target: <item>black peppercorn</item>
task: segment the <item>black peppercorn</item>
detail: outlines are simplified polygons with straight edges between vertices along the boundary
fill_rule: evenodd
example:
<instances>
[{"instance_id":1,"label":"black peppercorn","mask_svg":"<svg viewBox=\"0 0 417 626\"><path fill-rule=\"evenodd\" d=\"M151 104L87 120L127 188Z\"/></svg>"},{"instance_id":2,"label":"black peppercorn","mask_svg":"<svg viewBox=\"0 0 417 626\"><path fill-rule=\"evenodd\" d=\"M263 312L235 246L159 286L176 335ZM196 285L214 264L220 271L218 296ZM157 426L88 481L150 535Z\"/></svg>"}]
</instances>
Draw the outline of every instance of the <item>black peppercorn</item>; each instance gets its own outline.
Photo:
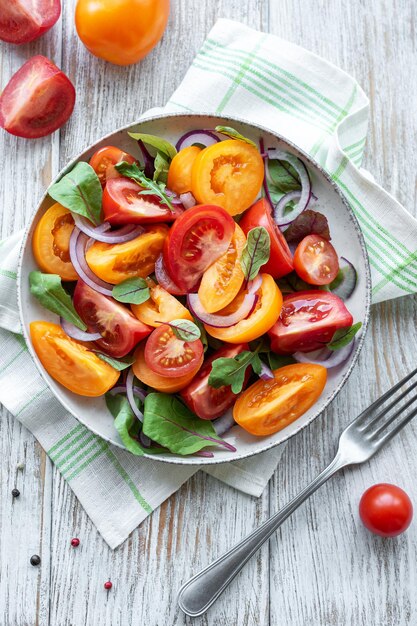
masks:
<instances>
[{"instance_id":1,"label":"black peppercorn","mask_svg":"<svg viewBox=\"0 0 417 626\"><path fill-rule=\"evenodd\" d=\"M33 555L30 559L30 561L31 565L36 566L38 566L41 562L41 560L39 556L37 555Z\"/></svg>"},{"instance_id":2,"label":"black peppercorn","mask_svg":"<svg viewBox=\"0 0 417 626\"><path fill-rule=\"evenodd\" d=\"M15 487L12 491L12 495L14 499L15 498L19 497L20 493L20 491L16 488Z\"/></svg>"}]
</instances>

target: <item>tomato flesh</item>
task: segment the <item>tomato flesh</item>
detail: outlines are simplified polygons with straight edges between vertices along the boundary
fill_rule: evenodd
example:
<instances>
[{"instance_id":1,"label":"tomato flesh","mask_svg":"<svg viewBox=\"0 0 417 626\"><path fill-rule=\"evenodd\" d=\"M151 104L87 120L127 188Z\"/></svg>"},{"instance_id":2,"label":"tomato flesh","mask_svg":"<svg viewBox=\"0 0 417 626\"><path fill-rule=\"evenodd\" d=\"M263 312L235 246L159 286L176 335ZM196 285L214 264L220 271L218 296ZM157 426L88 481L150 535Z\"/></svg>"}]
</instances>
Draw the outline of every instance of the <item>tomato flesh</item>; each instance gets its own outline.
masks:
<instances>
[{"instance_id":1,"label":"tomato flesh","mask_svg":"<svg viewBox=\"0 0 417 626\"><path fill-rule=\"evenodd\" d=\"M35 229L32 240L32 247L34 256L37 263L41 270L47 273L58 274L65 281L73 281L79 278L71 262L69 252L69 245L70 239L74 226L74 221L70 211L58 203L56 203L46 211L39 221Z\"/></svg>"},{"instance_id":2,"label":"tomato flesh","mask_svg":"<svg viewBox=\"0 0 417 626\"><path fill-rule=\"evenodd\" d=\"M212 365L213 361L219 358L233 358L245 350L249 350L249 345L246 343L235 345L225 345L204 361L203 365L190 384L181 391L181 395L184 401L190 409L200 418L206 420L212 420L218 418L233 405L239 395L233 393L230 386L223 386L216 389L208 384L208 379L212 369ZM251 371L250 367L246 370L243 390L247 385Z\"/></svg>"},{"instance_id":3,"label":"tomato flesh","mask_svg":"<svg viewBox=\"0 0 417 626\"><path fill-rule=\"evenodd\" d=\"M0 17L0 39L7 42L17 44L27 43L41 36L49 30L58 20L61 12L60 0L11 0L8 2L2 2Z\"/></svg>"},{"instance_id":4,"label":"tomato flesh","mask_svg":"<svg viewBox=\"0 0 417 626\"><path fill-rule=\"evenodd\" d=\"M190 146L181 150L175 155L170 164L168 173L167 186L168 188L178 194L191 192L192 186L192 168L196 158L201 151L201 148L194 146Z\"/></svg>"},{"instance_id":5,"label":"tomato flesh","mask_svg":"<svg viewBox=\"0 0 417 626\"><path fill-rule=\"evenodd\" d=\"M89 163L96 173L103 187L105 185L108 179L117 178L122 177L117 171L114 166L119 163L124 162L131 164L135 163L136 159L131 155L114 146L105 146L94 153L90 159Z\"/></svg>"},{"instance_id":6,"label":"tomato flesh","mask_svg":"<svg viewBox=\"0 0 417 626\"><path fill-rule=\"evenodd\" d=\"M167 323L179 319L186 319L193 321L192 315L187 308L172 295L160 286L148 280L150 288L150 298L141 304L132 304L131 307L134 314L140 321L153 327L158 327L163 323Z\"/></svg>"},{"instance_id":7,"label":"tomato flesh","mask_svg":"<svg viewBox=\"0 0 417 626\"><path fill-rule=\"evenodd\" d=\"M395 485L384 483L380 483L372 486L364 492L360 500L359 509L360 518L367 529L376 534L385 537L394 537L404 532L409 526L412 520L413 514L413 506L411 500L404 490Z\"/></svg>"},{"instance_id":8,"label":"tomato flesh","mask_svg":"<svg viewBox=\"0 0 417 626\"><path fill-rule=\"evenodd\" d=\"M313 285L326 285L331 283L337 276L339 269L339 263L336 251L330 242L319 235L311 234L304 238L297 247L294 256L294 264L295 270L302 280Z\"/></svg>"},{"instance_id":9,"label":"tomato flesh","mask_svg":"<svg viewBox=\"0 0 417 626\"><path fill-rule=\"evenodd\" d=\"M95 342L99 349L111 356L118 358L125 356L144 338L150 334L152 329L140 321L125 307L114 300L95 291L79 279L75 290L73 301L75 309L88 328L88 332L101 333L104 338Z\"/></svg>"},{"instance_id":10,"label":"tomato flesh","mask_svg":"<svg viewBox=\"0 0 417 626\"><path fill-rule=\"evenodd\" d=\"M326 343L330 342L336 330L350 327L353 322L353 318L342 300L334 294L318 290L312 290L289 294L284 296L281 314L277 322L268 332L271 342L271 349L280 354L291 354L298 351L305 352L313 351L323 347Z\"/></svg>"},{"instance_id":11,"label":"tomato flesh","mask_svg":"<svg viewBox=\"0 0 417 626\"><path fill-rule=\"evenodd\" d=\"M184 341L176 337L171 327L167 324L163 324L154 330L146 342L144 357L147 364L150 369L157 374L167 377L177 377L184 376L195 370L197 364L200 360L203 353L203 345L200 339L190 342Z\"/></svg>"},{"instance_id":12,"label":"tomato flesh","mask_svg":"<svg viewBox=\"0 0 417 626\"><path fill-rule=\"evenodd\" d=\"M203 355L201 355L200 360L195 364L195 368L188 374L181 376L161 376L150 369L145 360L144 351L144 341L138 347L134 353L135 361L132 366L135 376L143 383L162 393L175 393L186 387L197 373L203 362Z\"/></svg>"},{"instance_id":13,"label":"tomato flesh","mask_svg":"<svg viewBox=\"0 0 417 626\"><path fill-rule=\"evenodd\" d=\"M13 76L0 96L0 126L10 133L14 135L26 138L36 138L45 136L50 134L62 126L68 119L73 111L75 100L75 89L68 77L48 59L40 54L33 57L22 66Z\"/></svg>"}]
</instances>

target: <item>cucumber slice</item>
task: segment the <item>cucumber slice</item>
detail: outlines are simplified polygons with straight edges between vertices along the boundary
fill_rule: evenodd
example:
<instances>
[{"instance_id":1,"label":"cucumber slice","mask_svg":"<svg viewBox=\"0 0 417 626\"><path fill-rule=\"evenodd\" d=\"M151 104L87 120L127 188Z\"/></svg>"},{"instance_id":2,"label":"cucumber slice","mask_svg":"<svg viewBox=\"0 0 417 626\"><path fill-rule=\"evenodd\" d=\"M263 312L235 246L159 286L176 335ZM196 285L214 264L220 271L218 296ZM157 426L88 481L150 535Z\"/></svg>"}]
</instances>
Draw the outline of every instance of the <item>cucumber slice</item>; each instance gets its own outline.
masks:
<instances>
[{"instance_id":1,"label":"cucumber slice","mask_svg":"<svg viewBox=\"0 0 417 626\"><path fill-rule=\"evenodd\" d=\"M329 286L330 291L338 296L343 300L347 299L352 295L357 283L357 271L351 262L345 258L341 256L339 271L337 276L333 282Z\"/></svg>"}]
</instances>

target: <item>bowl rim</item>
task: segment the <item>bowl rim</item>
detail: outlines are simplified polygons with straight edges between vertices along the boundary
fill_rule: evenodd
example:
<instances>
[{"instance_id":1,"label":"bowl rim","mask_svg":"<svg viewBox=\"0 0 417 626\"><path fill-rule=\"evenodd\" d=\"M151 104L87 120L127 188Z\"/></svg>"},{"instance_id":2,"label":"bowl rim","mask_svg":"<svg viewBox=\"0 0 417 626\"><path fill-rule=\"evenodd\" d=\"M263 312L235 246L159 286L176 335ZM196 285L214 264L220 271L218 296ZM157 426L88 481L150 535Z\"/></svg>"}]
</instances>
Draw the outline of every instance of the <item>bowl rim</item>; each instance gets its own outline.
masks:
<instances>
[{"instance_id":1,"label":"bowl rim","mask_svg":"<svg viewBox=\"0 0 417 626\"><path fill-rule=\"evenodd\" d=\"M371 276L368 252L365 243L365 239L357 218L347 200L337 185L323 168L321 164L296 144L277 132L247 119L229 115L225 116L203 111L191 112L184 113L178 112L168 112L149 115L145 113L136 121L124 125L101 137L81 151L64 166L49 184L29 219L24 232L18 258L17 279L17 299L22 332L33 362L50 390L60 403L75 419L89 430L107 442L129 452L124 445L108 438L82 421L50 385L44 368L38 365L30 339L25 327L23 313L23 305L21 296L23 273L23 258L28 242L30 231L34 220L48 196L48 189L72 168L86 152L93 151L97 145L112 137L118 133L127 132L133 127L141 124L169 118L209 118L242 124L269 134L298 152L305 160L316 168L337 194L345 206L355 230L361 247L364 261L365 287L366 294L364 319L362 323L361 333L352 355L349 367L338 384L321 409L313 413L308 421L299 426L295 431L279 441L273 441L259 449L259 445L252 451L231 455L230 459L222 459L198 457L182 457L178 455L166 456L145 453L139 457L176 465L188 465L195 468L201 466L224 464L249 458L271 449L288 441L309 425L324 412L339 393L349 378L356 363L364 343L369 324L371 300ZM259 438L260 445L264 439Z\"/></svg>"}]
</instances>

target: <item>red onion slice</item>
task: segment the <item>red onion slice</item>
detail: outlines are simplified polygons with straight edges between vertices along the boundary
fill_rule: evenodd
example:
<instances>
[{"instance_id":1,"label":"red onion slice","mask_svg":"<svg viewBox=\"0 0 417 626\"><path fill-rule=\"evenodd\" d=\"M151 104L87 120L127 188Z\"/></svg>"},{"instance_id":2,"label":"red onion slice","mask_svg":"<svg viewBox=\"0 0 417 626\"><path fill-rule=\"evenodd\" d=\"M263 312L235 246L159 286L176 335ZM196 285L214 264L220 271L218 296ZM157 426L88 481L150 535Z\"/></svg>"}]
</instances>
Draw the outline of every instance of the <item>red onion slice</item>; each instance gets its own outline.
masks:
<instances>
[{"instance_id":1,"label":"red onion slice","mask_svg":"<svg viewBox=\"0 0 417 626\"><path fill-rule=\"evenodd\" d=\"M189 309L200 321L212 327L223 328L232 326L244 319L251 313L255 306L258 296L254 294L246 294L240 307L234 313L227 315L209 314L204 308L197 293L190 293L187 298Z\"/></svg>"},{"instance_id":2,"label":"red onion slice","mask_svg":"<svg viewBox=\"0 0 417 626\"><path fill-rule=\"evenodd\" d=\"M161 254L156 261L155 266L155 275L157 280L161 287L173 295L185 295L184 291L176 285L169 275L164 264L163 255Z\"/></svg>"},{"instance_id":3,"label":"red onion slice","mask_svg":"<svg viewBox=\"0 0 417 626\"><path fill-rule=\"evenodd\" d=\"M187 192L187 193L180 194L180 199L185 209L187 209L191 208L197 204L196 200L191 192Z\"/></svg>"},{"instance_id":4,"label":"red onion slice","mask_svg":"<svg viewBox=\"0 0 417 626\"><path fill-rule=\"evenodd\" d=\"M301 195L301 191L291 191L286 194L279 200L274 209L274 218L275 222L279 225L282 220L291 218L291 221L294 221L295 219L304 209L299 211ZM298 202L291 212L285 215L285 209L290 201ZM286 224L282 224L283 226Z\"/></svg>"},{"instance_id":5,"label":"red onion slice","mask_svg":"<svg viewBox=\"0 0 417 626\"><path fill-rule=\"evenodd\" d=\"M90 239L75 226L71 235L69 248L70 258L76 272L82 280L94 290L107 296L112 296L112 285L103 281L96 276L88 266L85 256L86 246Z\"/></svg>"},{"instance_id":6,"label":"red onion slice","mask_svg":"<svg viewBox=\"0 0 417 626\"><path fill-rule=\"evenodd\" d=\"M155 168L154 163L154 159L148 151L144 144L142 140L138 140L138 145L141 151L144 162L144 173L146 177L152 179L154 174Z\"/></svg>"},{"instance_id":7,"label":"red onion slice","mask_svg":"<svg viewBox=\"0 0 417 626\"><path fill-rule=\"evenodd\" d=\"M266 380L265 381L274 379L274 375L272 371L266 364L262 363L261 370L261 372L259 376L262 380Z\"/></svg>"},{"instance_id":8,"label":"red onion slice","mask_svg":"<svg viewBox=\"0 0 417 626\"><path fill-rule=\"evenodd\" d=\"M175 147L179 151L184 148L188 147L196 143L201 144L207 147L216 143L219 142L219 138L211 131L202 129L200 130L196 130L190 131L181 136L177 143Z\"/></svg>"},{"instance_id":9,"label":"red onion slice","mask_svg":"<svg viewBox=\"0 0 417 626\"><path fill-rule=\"evenodd\" d=\"M201 450L197 452L196 452L190 456L194 456L208 458L213 458L214 456L215 455L211 452L209 451Z\"/></svg>"},{"instance_id":10,"label":"red onion slice","mask_svg":"<svg viewBox=\"0 0 417 626\"><path fill-rule=\"evenodd\" d=\"M78 229L89 237L97 241L110 244L123 243L130 241L142 234L145 230L142 226L129 224L115 231L108 232L112 226L106 222L95 228L91 224L87 219L74 213L72 214L75 224Z\"/></svg>"},{"instance_id":11,"label":"red onion slice","mask_svg":"<svg viewBox=\"0 0 417 626\"><path fill-rule=\"evenodd\" d=\"M221 437L233 427L236 423L233 417L232 409L229 409L224 415L212 421L212 424L215 430L217 435Z\"/></svg>"},{"instance_id":12,"label":"red onion slice","mask_svg":"<svg viewBox=\"0 0 417 626\"><path fill-rule=\"evenodd\" d=\"M337 350L330 350L329 348L325 347L317 351L307 353L297 352L292 355L295 360L301 363L314 363L320 365L322 365L328 369L339 366L349 359L354 350L355 342L355 338L346 346Z\"/></svg>"},{"instance_id":13,"label":"red onion slice","mask_svg":"<svg viewBox=\"0 0 417 626\"><path fill-rule=\"evenodd\" d=\"M64 319L65 318L60 317L60 323L65 333L70 337L76 340L81 341L95 341L101 339L102 337L101 333L92 333L86 332L81 330L71 323Z\"/></svg>"},{"instance_id":14,"label":"red onion slice","mask_svg":"<svg viewBox=\"0 0 417 626\"><path fill-rule=\"evenodd\" d=\"M262 284L262 278L260 274L258 274L253 280L249 282L247 288L248 294L254 294L258 291Z\"/></svg>"},{"instance_id":15,"label":"red onion slice","mask_svg":"<svg viewBox=\"0 0 417 626\"><path fill-rule=\"evenodd\" d=\"M134 414L140 422L144 423L143 422L144 417L142 413L138 408L135 401L134 397L133 386L134 375L133 368L130 368L129 372L126 379L126 394L131 408Z\"/></svg>"},{"instance_id":16,"label":"red onion slice","mask_svg":"<svg viewBox=\"0 0 417 626\"><path fill-rule=\"evenodd\" d=\"M152 444L152 440L141 431L140 430L139 436L139 440L143 447L148 448L150 448Z\"/></svg>"},{"instance_id":17,"label":"red onion slice","mask_svg":"<svg viewBox=\"0 0 417 626\"><path fill-rule=\"evenodd\" d=\"M145 398L148 394L148 392L141 388L137 386L133 386L133 394L138 397L139 397L142 402L144 402ZM111 389L109 392L111 395L115 395L121 393L127 393L127 391L126 384L119 384Z\"/></svg>"}]
</instances>

